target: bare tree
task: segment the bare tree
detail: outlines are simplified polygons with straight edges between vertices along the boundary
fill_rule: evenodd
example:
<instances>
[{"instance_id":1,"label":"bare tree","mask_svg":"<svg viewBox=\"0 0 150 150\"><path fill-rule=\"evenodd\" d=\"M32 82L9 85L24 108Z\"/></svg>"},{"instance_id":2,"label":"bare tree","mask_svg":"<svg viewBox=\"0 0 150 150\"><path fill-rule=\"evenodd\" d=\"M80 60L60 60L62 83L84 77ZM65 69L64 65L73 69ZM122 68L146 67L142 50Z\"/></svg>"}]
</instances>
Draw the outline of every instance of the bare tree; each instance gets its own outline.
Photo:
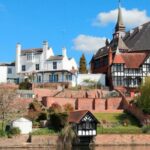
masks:
<instances>
[{"instance_id":1,"label":"bare tree","mask_svg":"<svg viewBox=\"0 0 150 150\"><path fill-rule=\"evenodd\" d=\"M0 88L0 120L2 124L2 130L5 130L5 126L6 122L7 122L21 115L25 112L25 108L21 102L17 100L17 98L16 91L13 89L4 88Z\"/></svg>"}]
</instances>

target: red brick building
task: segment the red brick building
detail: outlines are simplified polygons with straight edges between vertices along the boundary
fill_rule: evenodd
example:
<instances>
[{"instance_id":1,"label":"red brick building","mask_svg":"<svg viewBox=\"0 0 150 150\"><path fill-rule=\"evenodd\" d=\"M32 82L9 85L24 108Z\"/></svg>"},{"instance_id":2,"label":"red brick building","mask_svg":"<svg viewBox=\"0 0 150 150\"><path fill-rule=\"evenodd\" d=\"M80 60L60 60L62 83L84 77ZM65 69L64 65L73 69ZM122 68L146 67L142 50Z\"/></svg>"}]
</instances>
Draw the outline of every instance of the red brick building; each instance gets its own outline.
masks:
<instances>
[{"instance_id":1,"label":"red brick building","mask_svg":"<svg viewBox=\"0 0 150 150\"><path fill-rule=\"evenodd\" d=\"M113 37L111 41L110 42L106 41L106 45L98 50L91 60L90 65L91 63L91 72L94 73L105 73L106 75L106 84L112 88L121 87L123 87L131 91L134 91L141 83L144 79L144 78L150 74L150 22L148 22L131 30L127 32L126 32L124 23L123 22L121 7L119 5L118 12L118 19L115 28L115 32L113 33Z\"/></svg>"}]
</instances>

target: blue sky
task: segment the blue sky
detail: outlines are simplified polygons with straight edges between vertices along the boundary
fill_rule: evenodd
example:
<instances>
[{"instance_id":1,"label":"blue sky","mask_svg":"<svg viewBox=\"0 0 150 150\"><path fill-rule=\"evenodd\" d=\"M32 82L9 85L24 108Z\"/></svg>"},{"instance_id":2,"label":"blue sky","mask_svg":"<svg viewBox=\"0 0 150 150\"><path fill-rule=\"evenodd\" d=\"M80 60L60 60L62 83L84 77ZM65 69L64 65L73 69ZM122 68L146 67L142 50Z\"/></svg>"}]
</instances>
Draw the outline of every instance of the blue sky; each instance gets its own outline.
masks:
<instances>
[{"instance_id":1,"label":"blue sky","mask_svg":"<svg viewBox=\"0 0 150 150\"><path fill-rule=\"evenodd\" d=\"M96 51L96 49L104 45L105 37L111 39L115 24L118 4L118 0L0 0L0 52L1 50L0 58L0 62L9 62L15 60L15 51L16 43L19 42L22 44L23 49L29 48L42 47L42 41L47 40L49 44L53 49L55 54L61 54L61 50L64 45L67 49L68 57L74 57L78 63L79 59L82 53L85 53L87 59L87 63L89 62L92 56ZM134 27L150 20L150 0L122 0L123 14L124 21L128 29Z\"/></svg>"}]
</instances>

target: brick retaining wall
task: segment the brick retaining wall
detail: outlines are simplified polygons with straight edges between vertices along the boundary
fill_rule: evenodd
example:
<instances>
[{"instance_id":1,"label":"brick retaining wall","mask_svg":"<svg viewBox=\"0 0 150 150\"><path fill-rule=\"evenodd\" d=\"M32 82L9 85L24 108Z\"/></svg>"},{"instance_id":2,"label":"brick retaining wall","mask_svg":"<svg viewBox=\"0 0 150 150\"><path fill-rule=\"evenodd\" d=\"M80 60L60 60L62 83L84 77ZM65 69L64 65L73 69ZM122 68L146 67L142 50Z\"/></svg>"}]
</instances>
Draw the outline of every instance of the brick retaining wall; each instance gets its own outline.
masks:
<instances>
[{"instance_id":1,"label":"brick retaining wall","mask_svg":"<svg viewBox=\"0 0 150 150\"><path fill-rule=\"evenodd\" d=\"M102 135L97 135L95 139L95 144L98 145L108 145L106 146L113 145L150 145L150 135L140 134L134 134L136 135L130 134L120 134L122 135L116 134L104 134ZM30 145L36 146L40 145L40 146L50 145L57 146L58 144L58 140L57 142L58 137L56 136L50 136L46 135L44 136L32 136L32 143ZM4 147L19 146L24 146L28 143L26 143L28 136L18 136L10 139L6 138L0 138L0 147Z\"/></svg>"}]
</instances>

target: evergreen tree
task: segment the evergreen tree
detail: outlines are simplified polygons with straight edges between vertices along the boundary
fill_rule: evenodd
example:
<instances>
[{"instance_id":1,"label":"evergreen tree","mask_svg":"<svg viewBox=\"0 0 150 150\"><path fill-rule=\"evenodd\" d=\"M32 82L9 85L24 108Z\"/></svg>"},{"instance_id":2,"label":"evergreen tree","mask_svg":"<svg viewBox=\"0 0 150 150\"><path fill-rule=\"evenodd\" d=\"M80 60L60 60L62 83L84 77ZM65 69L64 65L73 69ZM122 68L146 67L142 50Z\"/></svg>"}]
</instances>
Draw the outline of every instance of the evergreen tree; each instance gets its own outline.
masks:
<instances>
[{"instance_id":1,"label":"evergreen tree","mask_svg":"<svg viewBox=\"0 0 150 150\"><path fill-rule=\"evenodd\" d=\"M86 73L87 73L86 62L86 60L84 55L83 53L80 59L79 68L79 73L83 74Z\"/></svg>"}]
</instances>

